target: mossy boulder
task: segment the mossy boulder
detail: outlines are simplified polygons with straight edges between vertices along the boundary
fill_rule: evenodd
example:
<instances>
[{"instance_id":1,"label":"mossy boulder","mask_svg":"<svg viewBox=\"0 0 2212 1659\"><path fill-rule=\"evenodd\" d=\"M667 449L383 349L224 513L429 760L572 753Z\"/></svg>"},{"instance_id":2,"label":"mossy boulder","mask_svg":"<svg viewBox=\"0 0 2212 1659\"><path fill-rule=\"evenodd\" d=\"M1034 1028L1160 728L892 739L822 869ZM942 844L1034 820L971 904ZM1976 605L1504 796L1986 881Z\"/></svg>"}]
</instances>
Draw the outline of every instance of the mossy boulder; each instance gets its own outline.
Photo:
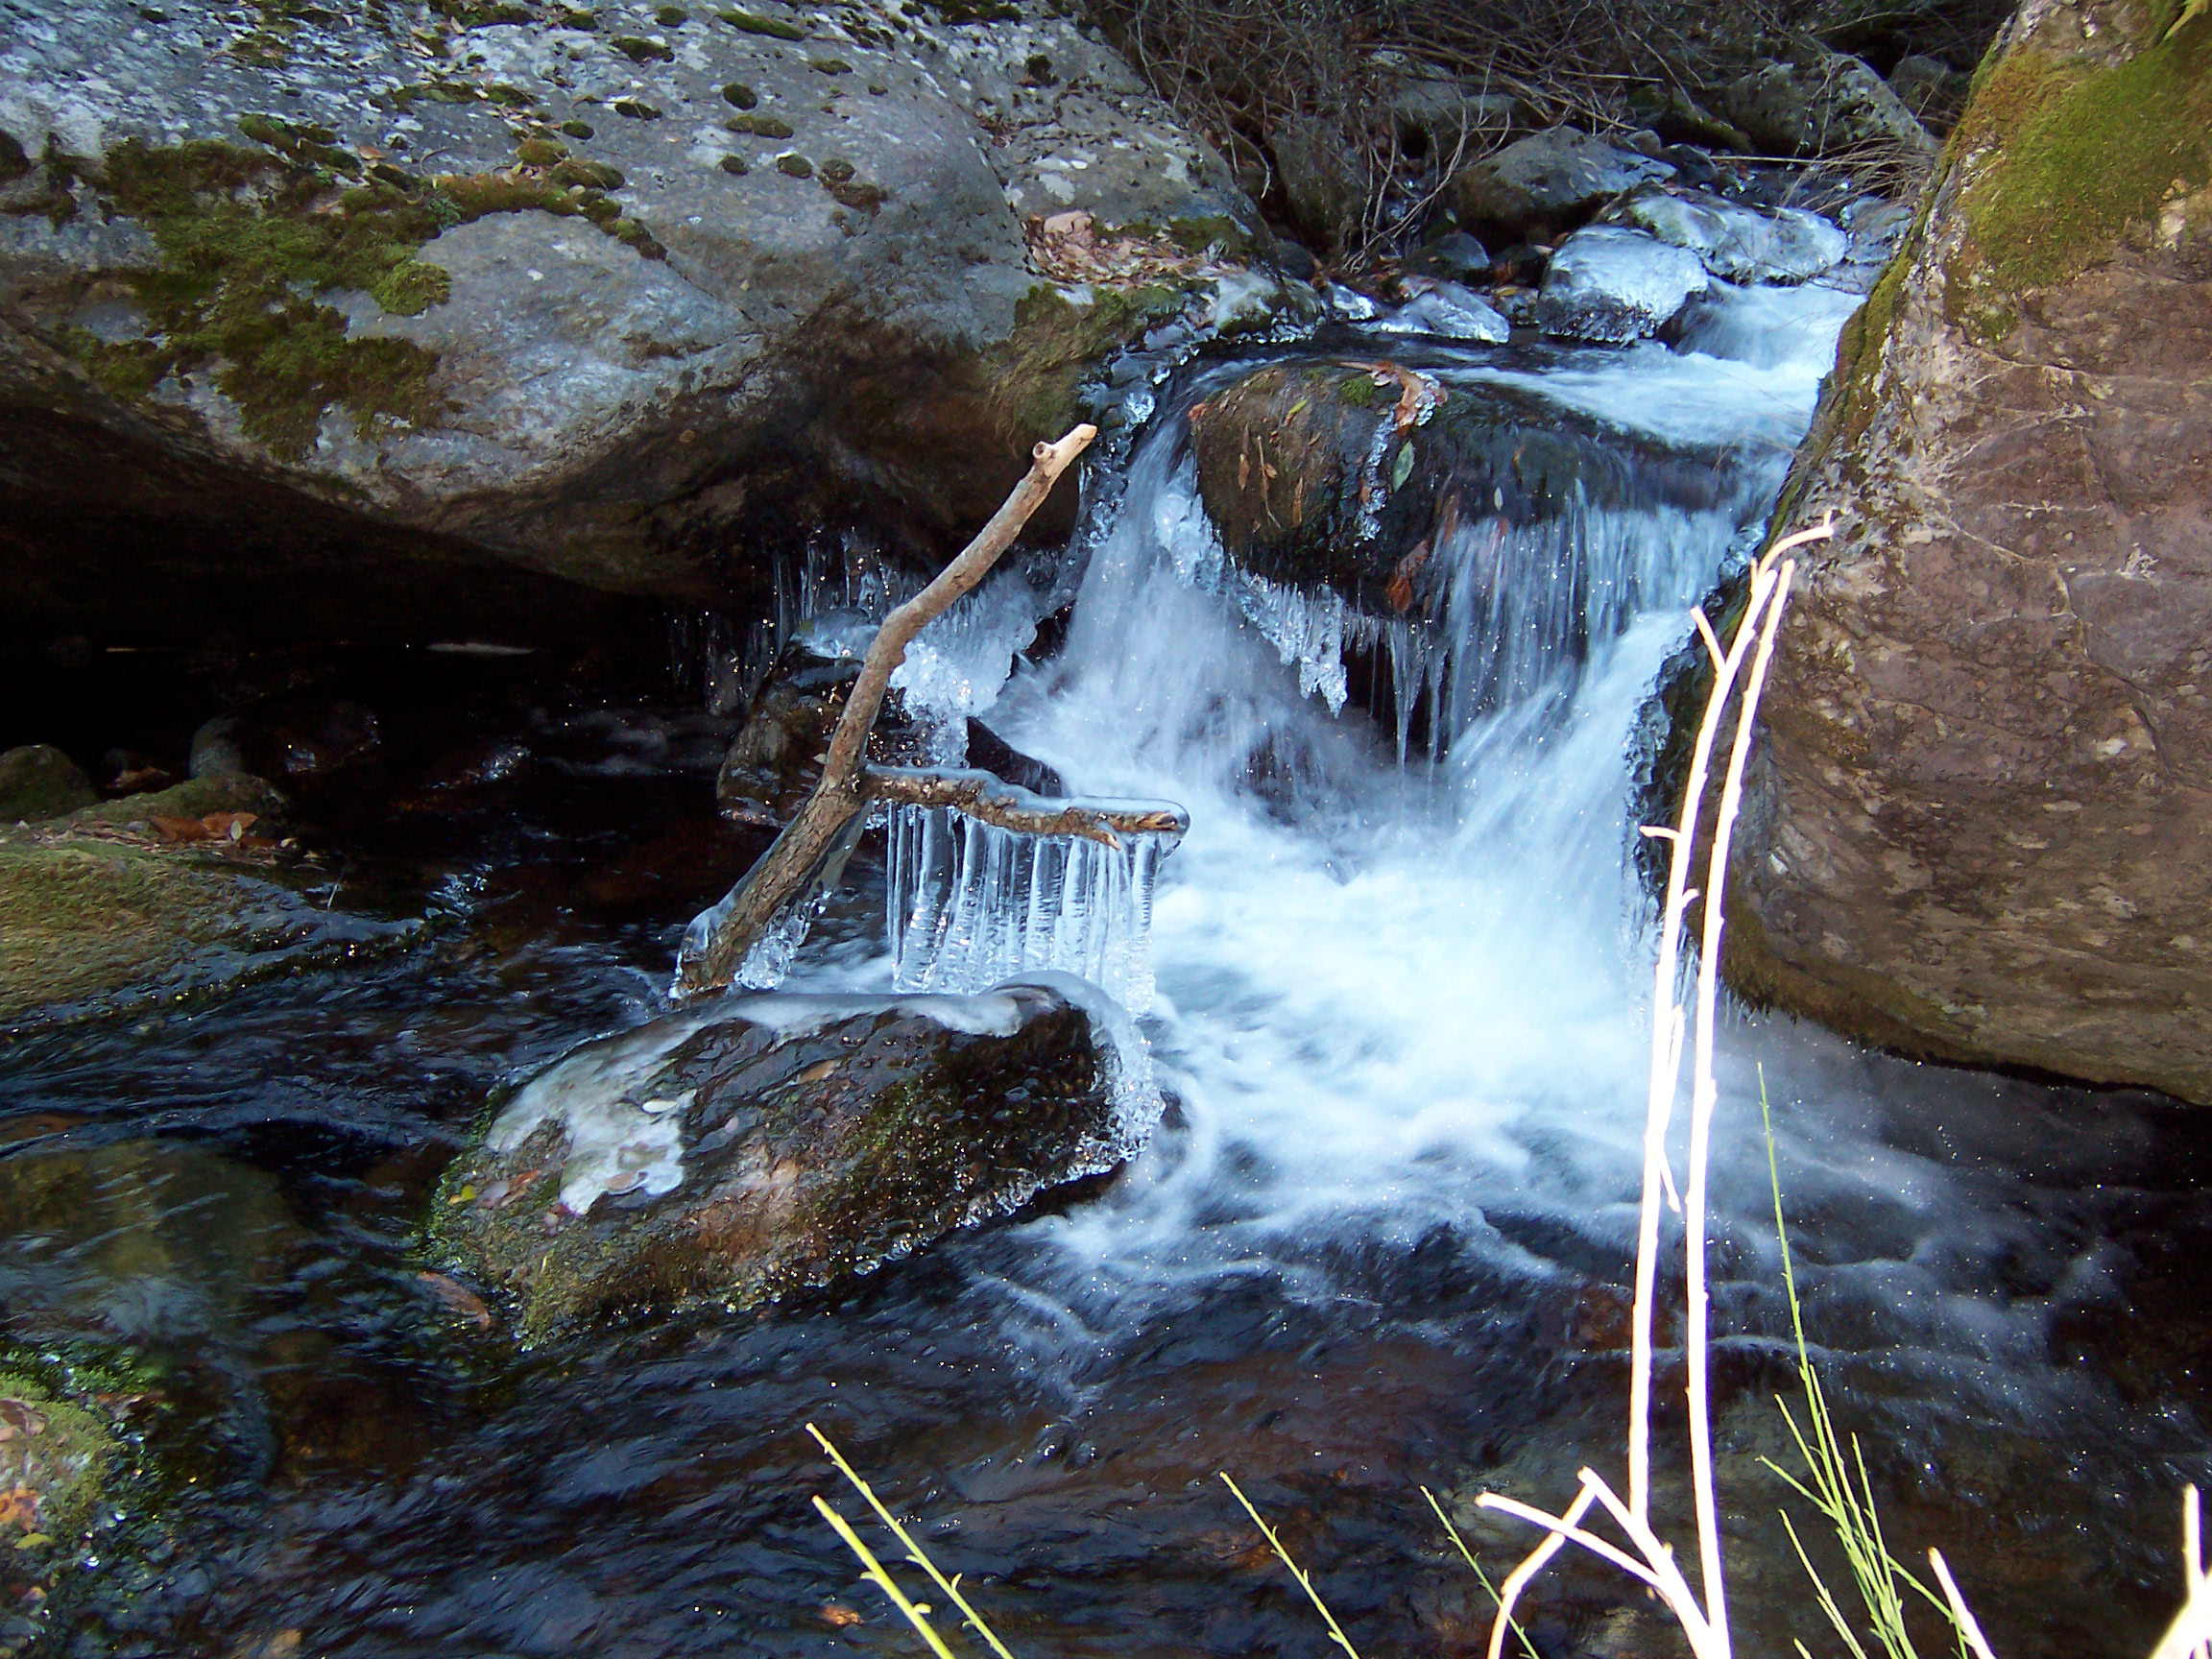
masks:
<instances>
[{"instance_id":1,"label":"mossy boulder","mask_svg":"<svg viewBox=\"0 0 2212 1659\"><path fill-rule=\"evenodd\" d=\"M152 998L189 996L329 950L358 950L407 937L412 926L370 922L308 902L301 878L274 857L266 838L248 832L281 803L266 782L238 775L224 775L94 805L29 829L0 828L0 1025L108 1009Z\"/></svg>"},{"instance_id":2,"label":"mossy boulder","mask_svg":"<svg viewBox=\"0 0 2212 1659\"><path fill-rule=\"evenodd\" d=\"M98 797L89 781L65 753L49 745L30 745L0 752L0 824L35 821L60 816L94 802Z\"/></svg>"},{"instance_id":3,"label":"mossy boulder","mask_svg":"<svg viewBox=\"0 0 2212 1659\"><path fill-rule=\"evenodd\" d=\"M2212 15L2163 0L2026 7L1985 62L1910 240L1840 343L1839 366L1784 499L1780 530L1836 511L1837 539L1800 553L1802 572L1766 703L1765 731L1731 889L1728 970L1738 987L1851 1032L1920 1054L2212 1095Z\"/></svg>"},{"instance_id":4,"label":"mossy boulder","mask_svg":"<svg viewBox=\"0 0 2212 1659\"><path fill-rule=\"evenodd\" d=\"M647 1310L706 1307L744 1310L868 1272L954 1229L1012 1211L1049 1187L1115 1166L1143 1128L1118 1099L1118 1053L1078 981L1041 981L963 998L745 997L681 1013L578 1048L517 1092L445 1174L430 1224L436 1249L453 1267L507 1293L524 1337L538 1339L590 1321Z\"/></svg>"},{"instance_id":5,"label":"mossy boulder","mask_svg":"<svg viewBox=\"0 0 2212 1659\"><path fill-rule=\"evenodd\" d=\"M881 511L936 546L986 516L1051 416L1071 410L998 396L1002 353L1024 356L1022 305L1034 286L1025 221L1072 205L1113 224L1225 223L1247 244L1260 220L1222 166L1105 47L1052 7L1012 7L985 32L916 15L894 28L774 6L758 13L614 4L591 17L530 5L477 12L410 0L355 11L181 9L154 29L128 0L89 0L12 43L0 134L22 160L0 183L0 570L12 598L8 625L195 637L213 627L357 628L366 593L394 626L407 619L394 561L458 596L487 589L512 616L548 581L726 603L732 530L790 477L859 516ZM913 406L898 422L871 421L873 384ZM244 611L237 598L282 580L287 605Z\"/></svg>"}]
</instances>

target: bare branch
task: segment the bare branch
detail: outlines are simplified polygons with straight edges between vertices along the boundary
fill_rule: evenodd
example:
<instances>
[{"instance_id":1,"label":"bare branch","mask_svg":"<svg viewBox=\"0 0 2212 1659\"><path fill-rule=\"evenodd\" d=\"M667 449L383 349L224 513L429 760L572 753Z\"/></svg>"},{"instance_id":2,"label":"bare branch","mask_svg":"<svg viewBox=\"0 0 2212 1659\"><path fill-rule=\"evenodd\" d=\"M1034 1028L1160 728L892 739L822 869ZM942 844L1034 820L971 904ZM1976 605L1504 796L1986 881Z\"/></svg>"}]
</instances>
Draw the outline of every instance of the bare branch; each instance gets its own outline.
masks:
<instances>
[{"instance_id":1,"label":"bare branch","mask_svg":"<svg viewBox=\"0 0 2212 1659\"><path fill-rule=\"evenodd\" d=\"M863 777L863 792L869 800L908 805L953 808L972 818L1021 833L1080 837L1118 849L1123 835L1182 834L1189 829L1188 813L1170 802L1050 798L1004 781L986 770L869 767Z\"/></svg>"},{"instance_id":2,"label":"bare branch","mask_svg":"<svg viewBox=\"0 0 2212 1659\"><path fill-rule=\"evenodd\" d=\"M879 628L866 654L830 742L820 781L790 824L719 907L704 940L682 952L673 994L689 999L726 990L754 944L772 926L786 905L805 893L866 802L862 774L865 744L906 647L925 625L981 582L1067 469L1095 438L1096 427L1081 423L1056 442L1036 444L1030 469L983 529L922 591L894 610Z\"/></svg>"}]
</instances>

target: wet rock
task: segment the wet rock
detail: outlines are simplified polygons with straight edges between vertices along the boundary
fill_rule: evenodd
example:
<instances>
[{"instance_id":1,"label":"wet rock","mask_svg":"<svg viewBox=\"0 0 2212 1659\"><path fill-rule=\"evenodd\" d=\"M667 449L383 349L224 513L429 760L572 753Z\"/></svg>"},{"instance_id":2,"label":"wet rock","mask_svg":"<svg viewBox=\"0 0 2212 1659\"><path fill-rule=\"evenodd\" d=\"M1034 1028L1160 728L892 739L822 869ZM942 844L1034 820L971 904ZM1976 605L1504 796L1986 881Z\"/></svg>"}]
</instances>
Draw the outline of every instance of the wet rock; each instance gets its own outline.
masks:
<instances>
[{"instance_id":1,"label":"wet rock","mask_svg":"<svg viewBox=\"0 0 2212 1659\"><path fill-rule=\"evenodd\" d=\"M1511 240L1559 231L1583 223L1604 202L1643 183L1671 177L1675 170L1667 162L1641 156L1564 126L1526 137L1461 170L1452 180L1452 202L1460 222L1479 234Z\"/></svg>"},{"instance_id":2,"label":"wet rock","mask_svg":"<svg viewBox=\"0 0 2212 1659\"><path fill-rule=\"evenodd\" d=\"M1807 550L1770 689L1745 827L1732 876L1728 970L1739 987L1850 1033L1927 1056L2022 1067L2212 1101L2212 1009L2203 964L2212 930L2212 544L2204 506L2212 494L2212 16L2169 29L2142 11L2100 7L2092 38L2072 10L2028 8L2002 41L1950 146L1921 223L1841 340L1838 368L1784 500L1787 527L1837 511L1837 539Z\"/></svg>"},{"instance_id":3,"label":"wet rock","mask_svg":"<svg viewBox=\"0 0 2212 1659\"><path fill-rule=\"evenodd\" d=\"M1145 1127L1118 1103L1115 1042L1081 1003L1095 996L1075 980L1049 978L967 998L748 997L685 1011L579 1048L527 1084L493 1118L482 1141L448 1170L431 1225L444 1254L460 1270L511 1295L524 1334L541 1338L584 1320L640 1310L709 1306L745 1309L869 1271L951 1230L1010 1212L1048 1187L1115 1166Z\"/></svg>"},{"instance_id":4,"label":"wet rock","mask_svg":"<svg viewBox=\"0 0 2212 1659\"><path fill-rule=\"evenodd\" d=\"M1023 232L1028 221L1070 206L1234 260L1260 226L1219 161L1101 44L1048 9L1004 6L986 31L919 12L894 31L804 12L601 6L588 30L560 9L398 5L351 13L299 8L275 20L193 7L152 26L123 0L94 0L11 34L0 60L0 153L41 157L0 185L0 444L11 624L134 629L152 635L405 625L426 592L517 615L561 585L706 597L727 589L718 551L765 496L873 515L921 541L971 527L998 503L1031 441L1075 417L1061 308L1087 317L1075 355L1090 366L1143 326L1122 273L1074 300L1037 278Z\"/></svg>"},{"instance_id":5,"label":"wet rock","mask_svg":"<svg viewBox=\"0 0 2212 1659\"><path fill-rule=\"evenodd\" d=\"M1640 232L1612 226L1594 226L1575 232L1554 252L1536 299L1535 319L1545 331L1573 338L1618 344L1651 336L1680 312L1690 299L1706 291L1711 281L1698 254Z\"/></svg>"},{"instance_id":6,"label":"wet rock","mask_svg":"<svg viewBox=\"0 0 2212 1659\"><path fill-rule=\"evenodd\" d=\"M67 815L62 828L76 830L99 827L147 830L161 822L200 819L218 814L249 815L271 825L285 811L286 799L264 779L241 772L220 771L195 777L164 789L135 793L83 807Z\"/></svg>"},{"instance_id":7,"label":"wet rock","mask_svg":"<svg viewBox=\"0 0 2212 1659\"><path fill-rule=\"evenodd\" d=\"M340 699L284 702L209 720L194 732L187 770L192 779L240 773L298 781L323 780L373 763L383 744L375 712L360 703Z\"/></svg>"},{"instance_id":8,"label":"wet rock","mask_svg":"<svg viewBox=\"0 0 2212 1659\"><path fill-rule=\"evenodd\" d=\"M716 801L725 814L738 823L776 828L794 816L818 781L830 738L861 666L858 655L830 656L816 643L801 640L786 648L748 709L745 721L729 746L715 780ZM871 733L866 757L876 764L917 765L928 761L926 734L906 716L902 696L892 690Z\"/></svg>"},{"instance_id":9,"label":"wet rock","mask_svg":"<svg viewBox=\"0 0 2212 1659\"><path fill-rule=\"evenodd\" d=\"M1347 151L1340 132L1327 123L1291 115L1270 132L1267 141L1275 161L1275 181L1294 230L1325 255L1341 253L1358 242L1367 192L1365 170L1358 157Z\"/></svg>"},{"instance_id":10,"label":"wet rock","mask_svg":"<svg viewBox=\"0 0 2212 1659\"><path fill-rule=\"evenodd\" d=\"M1721 499L1725 462L1712 454L1672 451L1516 386L1455 384L1423 415L1407 407L1424 383L1392 363L1358 365L1333 360L1274 365L1255 371L1194 407L1190 419L1201 497L1231 562L1254 576L1309 594L1333 592L1372 617L1427 616L1446 600L1452 563L1443 550L1470 535L1504 545L1503 527L1526 528L1559 521L1584 506L1625 503L1647 491L1689 504ZM1498 582L1542 589L1551 574L1493 572Z\"/></svg>"},{"instance_id":11,"label":"wet rock","mask_svg":"<svg viewBox=\"0 0 2212 1659\"><path fill-rule=\"evenodd\" d=\"M98 798L88 779L63 752L49 745L30 745L0 752L0 823L29 822L60 816L95 802Z\"/></svg>"},{"instance_id":12,"label":"wet rock","mask_svg":"<svg viewBox=\"0 0 2212 1659\"><path fill-rule=\"evenodd\" d=\"M1785 55L1721 86L1714 99L1720 112L1767 154L1807 156L1855 155L1863 158L1877 155L1924 161L1933 156L1936 146L1926 128L1873 69L1861 60L1832 50L1808 37L1799 37Z\"/></svg>"},{"instance_id":13,"label":"wet rock","mask_svg":"<svg viewBox=\"0 0 2212 1659\"><path fill-rule=\"evenodd\" d=\"M1840 228L1817 214L1795 207L1762 209L1730 203L1707 193L1654 188L1641 191L1608 211L1607 220L1644 231L1667 243L1695 252L1712 275L1738 283L1801 282L1822 275L1841 262L1849 249L1849 238Z\"/></svg>"},{"instance_id":14,"label":"wet rock","mask_svg":"<svg viewBox=\"0 0 2212 1659\"><path fill-rule=\"evenodd\" d=\"M1384 332L1416 334L1486 343L1503 343L1510 337L1510 323L1483 298L1458 283L1415 276L1404 278L1401 285L1409 297L1406 302L1378 320L1375 326Z\"/></svg>"},{"instance_id":15,"label":"wet rock","mask_svg":"<svg viewBox=\"0 0 2212 1659\"><path fill-rule=\"evenodd\" d=\"M1478 239L1462 230L1451 230L1428 243L1407 260L1407 271L1462 284L1477 282L1487 277L1492 262L1492 255Z\"/></svg>"}]
</instances>

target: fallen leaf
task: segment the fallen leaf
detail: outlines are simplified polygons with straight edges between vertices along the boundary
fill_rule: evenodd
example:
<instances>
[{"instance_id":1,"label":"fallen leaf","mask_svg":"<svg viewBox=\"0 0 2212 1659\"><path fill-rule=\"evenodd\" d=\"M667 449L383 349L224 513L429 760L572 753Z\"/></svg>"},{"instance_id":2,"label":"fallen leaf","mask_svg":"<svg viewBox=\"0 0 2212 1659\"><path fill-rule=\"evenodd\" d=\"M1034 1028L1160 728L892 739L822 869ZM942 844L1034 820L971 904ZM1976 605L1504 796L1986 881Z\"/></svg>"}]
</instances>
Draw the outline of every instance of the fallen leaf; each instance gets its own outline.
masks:
<instances>
[{"instance_id":1,"label":"fallen leaf","mask_svg":"<svg viewBox=\"0 0 2212 1659\"><path fill-rule=\"evenodd\" d=\"M482 1299L453 1279L444 1274L429 1270L421 1270L417 1276L435 1295L450 1309L468 1318L480 1329L490 1329L493 1323L493 1315Z\"/></svg>"},{"instance_id":2,"label":"fallen leaf","mask_svg":"<svg viewBox=\"0 0 2212 1659\"><path fill-rule=\"evenodd\" d=\"M27 1533L35 1533L39 1518L40 1494L36 1489L19 1481L11 1490L0 1494L0 1527L15 1527Z\"/></svg>"},{"instance_id":3,"label":"fallen leaf","mask_svg":"<svg viewBox=\"0 0 2212 1659\"><path fill-rule=\"evenodd\" d=\"M863 1616L855 1609L843 1603L830 1602L823 1604L819 1614L826 1623L838 1628L850 1627L864 1623Z\"/></svg>"}]
</instances>

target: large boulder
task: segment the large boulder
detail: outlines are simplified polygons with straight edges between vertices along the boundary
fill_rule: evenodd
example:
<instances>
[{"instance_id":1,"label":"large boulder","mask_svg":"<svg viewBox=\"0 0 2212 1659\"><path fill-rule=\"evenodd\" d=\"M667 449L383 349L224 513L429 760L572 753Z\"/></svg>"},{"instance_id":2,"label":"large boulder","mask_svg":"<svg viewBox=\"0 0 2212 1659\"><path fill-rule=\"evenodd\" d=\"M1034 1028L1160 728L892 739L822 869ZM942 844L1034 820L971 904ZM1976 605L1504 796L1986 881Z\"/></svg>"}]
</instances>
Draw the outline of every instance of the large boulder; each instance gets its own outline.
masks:
<instances>
[{"instance_id":1,"label":"large boulder","mask_svg":"<svg viewBox=\"0 0 2212 1659\"><path fill-rule=\"evenodd\" d=\"M1077 981L1049 976L974 997L744 997L683 1012L577 1049L518 1091L447 1173L432 1226L456 1267L508 1292L525 1336L541 1337L583 1320L621 1311L712 1306L739 1310L871 1270L952 1230L1016 1209L1048 1187L1114 1167L1146 1126L1121 1096L1117 1046L1098 996Z\"/></svg>"},{"instance_id":2,"label":"large boulder","mask_svg":"<svg viewBox=\"0 0 2212 1659\"><path fill-rule=\"evenodd\" d=\"M1715 102L1720 113L1768 153L1791 156L1924 160L1936 150L1932 136L1895 91L1863 60L1831 49L1809 36L1799 36L1779 57L1764 62L1716 90Z\"/></svg>"},{"instance_id":3,"label":"large boulder","mask_svg":"<svg viewBox=\"0 0 2212 1659\"><path fill-rule=\"evenodd\" d=\"M1622 345L1654 334L1711 285L1707 271L1697 252L1636 229L1605 225L1580 228L1560 245L1548 265L1534 306L1535 319L1547 333Z\"/></svg>"},{"instance_id":4,"label":"large boulder","mask_svg":"<svg viewBox=\"0 0 2212 1659\"><path fill-rule=\"evenodd\" d=\"M1776 523L1788 529L1834 509L1838 538L1809 550L1766 707L1765 733L1734 872L1727 966L1737 986L1848 1031L1924 1055L2021 1066L2212 1101L2212 13L2132 0L2065 6L2032 0L1985 67L1912 237L1842 338L1838 369Z\"/></svg>"},{"instance_id":5,"label":"large boulder","mask_svg":"<svg viewBox=\"0 0 2212 1659\"><path fill-rule=\"evenodd\" d=\"M1059 14L861 7L836 12L611 4L585 11L535 0L477 8L402 0L363 10L173 8L156 20L125 0L97 0L19 18L0 53L0 551L13 624L142 631L420 624L429 583L457 609L524 617L546 574L605 589L708 596L733 525L764 506L873 515L927 542L987 515L1038 438L1072 421L1076 374L1181 297L1045 281L1029 261L1028 222L1065 206L1137 228L1171 289L1248 240L1258 217L1220 166L1105 47ZM280 584L281 606L240 603Z\"/></svg>"}]
</instances>

